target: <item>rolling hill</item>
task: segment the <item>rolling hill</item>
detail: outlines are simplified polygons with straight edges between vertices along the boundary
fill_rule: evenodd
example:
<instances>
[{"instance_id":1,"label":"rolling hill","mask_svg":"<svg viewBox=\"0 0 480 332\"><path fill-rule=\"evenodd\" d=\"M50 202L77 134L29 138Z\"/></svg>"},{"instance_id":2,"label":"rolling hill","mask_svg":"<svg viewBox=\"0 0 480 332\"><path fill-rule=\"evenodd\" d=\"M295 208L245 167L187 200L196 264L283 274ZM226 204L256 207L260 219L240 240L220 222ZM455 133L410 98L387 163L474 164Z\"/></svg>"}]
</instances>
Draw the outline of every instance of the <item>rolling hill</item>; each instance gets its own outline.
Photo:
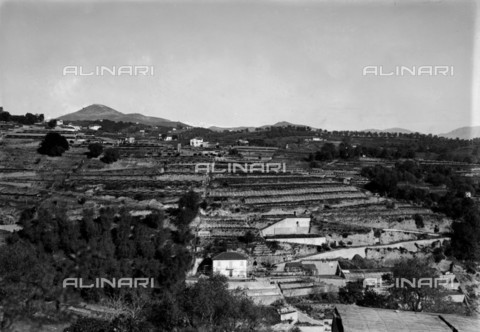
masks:
<instances>
[{"instance_id":1,"label":"rolling hill","mask_svg":"<svg viewBox=\"0 0 480 332\"><path fill-rule=\"evenodd\" d=\"M133 113L125 114L115 110L107 106L99 104L93 104L78 111L61 116L57 119L70 121L89 120L98 120L107 119L113 121L120 122L120 121L138 123L149 125L169 127L175 127L178 125L187 126L180 122L170 120L156 117L147 116L137 113Z\"/></svg>"},{"instance_id":2,"label":"rolling hill","mask_svg":"<svg viewBox=\"0 0 480 332\"><path fill-rule=\"evenodd\" d=\"M278 122L272 125L265 125L258 127L252 127L254 126L249 127L245 126L241 127L222 127L212 126L207 128L213 131L220 132L221 132L225 130L234 131L244 130L246 129L251 132L251 131L255 131L256 128L278 127L285 127L290 126L305 127L305 125L292 124L292 123L284 121L280 122Z\"/></svg>"},{"instance_id":3,"label":"rolling hill","mask_svg":"<svg viewBox=\"0 0 480 332\"><path fill-rule=\"evenodd\" d=\"M480 126L471 126L469 127L461 127L444 134L440 134L439 136L449 138L470 139L480 137Z\"/></svg>"}]
</instances>

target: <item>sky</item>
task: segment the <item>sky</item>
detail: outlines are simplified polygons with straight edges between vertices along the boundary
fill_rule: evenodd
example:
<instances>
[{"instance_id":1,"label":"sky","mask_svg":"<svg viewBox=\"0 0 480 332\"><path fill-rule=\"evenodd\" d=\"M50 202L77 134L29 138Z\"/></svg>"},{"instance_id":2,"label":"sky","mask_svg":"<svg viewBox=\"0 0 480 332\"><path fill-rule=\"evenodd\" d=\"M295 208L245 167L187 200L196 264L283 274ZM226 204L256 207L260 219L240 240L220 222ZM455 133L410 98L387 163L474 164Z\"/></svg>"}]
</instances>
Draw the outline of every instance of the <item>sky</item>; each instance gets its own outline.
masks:
<instances>
[{"instance_id":1,"label":"sky","mask_svg":"<svg viewBox=\"0 0 480 332\"><path fill-rule=\"evenodd\" d=\"M480 55L480 37L479 11L474 0L376 0L342 0L172 1L18 1L0 0L0 105L12 114L43 113L49 119L73 112L94 103L106 105L124 113L140 113L199 126L259 126L284 121L332 130L384 129L398 127L426 133L443 133L462 126L480 125ZM363 75L365 66L382 67L384 72L391 72L395 67L444 66L453 67L453 75L397 75L387 76ZM84 73L94 71L97 66L152 66L154 75L97 75L87 76L64 74L65 66L81 67Z\"/></svg>"}]
</instances>

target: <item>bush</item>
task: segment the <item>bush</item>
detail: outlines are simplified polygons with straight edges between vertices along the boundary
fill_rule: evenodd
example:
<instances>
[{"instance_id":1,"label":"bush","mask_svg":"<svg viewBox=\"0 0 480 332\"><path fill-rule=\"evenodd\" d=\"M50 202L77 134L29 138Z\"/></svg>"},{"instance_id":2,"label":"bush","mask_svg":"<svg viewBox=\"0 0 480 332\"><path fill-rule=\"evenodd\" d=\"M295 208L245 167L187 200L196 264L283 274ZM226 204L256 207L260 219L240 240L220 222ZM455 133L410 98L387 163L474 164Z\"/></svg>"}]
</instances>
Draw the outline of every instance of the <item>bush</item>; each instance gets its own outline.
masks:
<instances>
[{"instance_id":1,"label":"bush","mask_svg":"<svg viewBox=\"0 0 480 332\"><path fill-rule=\"evenodd\" d=\"M417 214L416 213L413 217L413 218L415 221L416 227L419 228L424 228L424 224L423 217L421 215Z\"/></svg>"},{"instance_id":2,"label":"bush","mask_svg":"<svg viewBox=\"0 0 480 332\"><path fill-rule=\"evenodd\" d=\"M434 260L437 264L438 263L443 259L445 258L445 256L443 252L442 248L437 248L433 250L433 254Z\"/></svg>"},{"instance_id":3,"label":"bush","mask_svg":"<svg viewBox=\"0 0 480 332\"><path fill-rule=\"evenodd\" d=\"M98 143L90 143L88 147L89 152L87 154L88 157L91 158L95 158L101 155L103 151L103 147L102 144Z\"/></svg>"},{"instance_id":4,"label":"bush","mask_svg":"<svg viewBox=\"0 0 480 332\"><path fill-rule=\"evenodd\" d=\"M37 150L38 153L50 156L61 156L65 151L69 149L69 144L65 137L57 133L48 133L40 144L39 148Z\"/></svg>"},{"instance_id":5,"label":"bush","mask_svg":"<svg viewBox=\"0 0 480 332\"><path fill-rule=\"evenodd\" d=\"M110 330L110 323L104 320L93 318L79 318L76 322L69 327L63 330L66 332L96 332L105 331L105 332Z\"/></svg>"},{"instance_id":6,"label":"bush","mask_svg":"<svg viewBox=\"0 0 480 332\"><path fill-rule=\"evenodd\" d=\"M245 235L241 236L238 237L238 241L242 242L243 243L248 244L254 241L255 239L255 234L251 231L250 230L246 232Z\"/></svg>"},{"instance_id":7,"label":"bush","mask_svg":"<svg viewBox=\"0 0 480 332\"><path fill-rule=\"evenodd\" d=\"M50 120L47 124L48 128L51 128L52 129L56 127L57 125L57 120L55 119Z\"/></svg>"},{"instance_id":8,"label":"bush","mask_svg":"<svg viewBox=\"0 0 480 332\"><path fill-rule=\"evenodd\" d=\"M105 149L104 155L100 160L105 163L109 164L114 162L118 160L120 157L119 152L115 149L110 148L106 150Z\"/></svg>"}]
</instances>

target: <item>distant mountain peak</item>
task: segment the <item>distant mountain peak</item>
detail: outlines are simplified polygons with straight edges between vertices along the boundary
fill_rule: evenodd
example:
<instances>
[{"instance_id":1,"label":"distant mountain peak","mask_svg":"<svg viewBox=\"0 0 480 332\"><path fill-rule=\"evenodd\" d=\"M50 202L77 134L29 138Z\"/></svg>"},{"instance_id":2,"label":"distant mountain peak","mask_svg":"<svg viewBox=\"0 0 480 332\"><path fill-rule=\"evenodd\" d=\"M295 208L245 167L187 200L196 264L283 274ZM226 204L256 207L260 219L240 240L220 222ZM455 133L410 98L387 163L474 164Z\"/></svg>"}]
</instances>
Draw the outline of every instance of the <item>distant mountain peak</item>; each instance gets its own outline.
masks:
<instances>
[{"instance_id":1,"label":"distant mountain peak","mask_svg":"<svg viewBox=\"0 0 480 332\"><path fill-rule=\"evenodd\" d=\"M111 114L121 115L124 113L122 113L102 104L93 104L88 106L87 106L76 112L68 114L68 116L79 115L87 114L90 115L99 115L97 116ZM67 115L63 116L64 117Z\"/></svg>"},{"instance_id":2,"label":"distant mountain peak","mask_svg":"<svg viewBox=\"0 0 480 332\"><path fill-rule=\"evenodd\" d=\"M186 125L179 122L161 118L148 116L138 113L125 114L107 106L100 104L93 104L83 108L78 111L61 116L58 119L70 121L101 120L106 119L117 122L121 121L126 122L139 123L143 124L170 127L175 127L178 125Z\"/></svg>"}]
</instances>

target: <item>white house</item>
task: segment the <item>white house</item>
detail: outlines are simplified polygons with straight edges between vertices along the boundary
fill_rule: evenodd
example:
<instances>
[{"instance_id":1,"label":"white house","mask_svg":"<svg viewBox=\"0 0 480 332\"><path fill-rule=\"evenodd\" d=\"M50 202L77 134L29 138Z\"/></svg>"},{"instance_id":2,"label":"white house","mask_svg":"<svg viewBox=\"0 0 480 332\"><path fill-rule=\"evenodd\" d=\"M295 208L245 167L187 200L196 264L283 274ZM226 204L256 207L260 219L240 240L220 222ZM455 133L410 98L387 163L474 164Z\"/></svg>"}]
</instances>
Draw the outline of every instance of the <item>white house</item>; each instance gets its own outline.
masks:
<instances>
[{"instance_id":1,"label":"white house","mask_svg":"<svg viewBox=\"0 0 480 332\"><path fill-rule=\"evenodd\" d=\"M100 129L102 126L98 125L92 125L88 127L88 129L96 131Z\"/></svg>"},{"instance_id":2,"label":"white house","mask_svg":"<svg viewBox=\"0 0 480 332\"><path fill-rule=\"evenodd\" d=\"M190 139L190 145L194 147L202 147L204 142L202 138L195 137L195 138Z\"/></svg>"},{"instance_id":3,"label":"white house","mask_svg":"<svg viewBox=\"0 0 480 332\"><path fill-rule=\"evenodd\" d=\"M310 228L310 218L286 218L273 224L262 229L261 232L262 236L286 235L295 234L309 234Z\"/></svg>"},{"instance_id":4,"label":"white house","mask_svg":"<svg viewBox=\"0 0 480 332\"><path fill-rule=\"evenodd\" d=\"M213 272L222 274L230 278L247 278L247 257L244 255L237 252L224 252L212 258L213 264Z\"/></svg>"},{"instance_id":5,"label":"white house","mask_svg":"<svg viewBox=\"0 0 480 332\"><path fill-rule=\"evenodd\" d=\"M54 129L65 131L75 132L80 130L80 127L76 126L68 125L63 125L59 126L55 126L57 127Z\"/></svg>"},{"instance_id":6,"label":"white house","mask_svg":"<svg viewBox=\"0 0 480 332\"><path fill-rule=\"evenodd\" d=\"M277 310L280 316L281 321L284 322L286 321L290 323L291 324L295 324L298 320L298 313L296 309L290 306L286 307L283 307Z\"/></svg>"}]
</instances>

